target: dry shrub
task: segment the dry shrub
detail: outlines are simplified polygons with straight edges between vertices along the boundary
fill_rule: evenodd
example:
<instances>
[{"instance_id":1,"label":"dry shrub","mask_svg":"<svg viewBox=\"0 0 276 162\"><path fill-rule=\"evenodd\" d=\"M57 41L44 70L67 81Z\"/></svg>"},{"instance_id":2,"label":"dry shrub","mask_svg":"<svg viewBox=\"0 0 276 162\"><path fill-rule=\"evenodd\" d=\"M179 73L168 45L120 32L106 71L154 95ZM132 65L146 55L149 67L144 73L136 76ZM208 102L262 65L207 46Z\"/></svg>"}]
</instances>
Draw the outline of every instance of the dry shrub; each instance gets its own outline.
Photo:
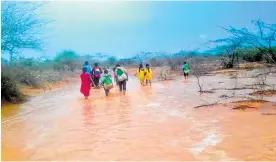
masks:
<instances>
[{"instance_id":1,"label":"dry shrub","mask_svg":"<svg viewBox=\"0 0 276 162\"><path fill-rule=\"evenodd\" d=\"M240 104L232 108L234 110L243 110L244 111L246 109L258 109L255 107L244 104Z\"/></svg>"},{"instance_id":2,"label":"dry shrub","mask_svg":"<svg viewBox=\"0 0 276 162\"><path fill-rule=\"evenodd\" d=\"M2 84L1 82L2 89L1 87L2 91L1 100L4 102L10 102L14 103L24 101L25 97L20 91L18 84L24 84L28 86L30 86L34 88L41 88L45 89L45 86L47 86L47 83L55 83L60 81L67 77L72 77L76 76L76 72L66 71L55 71L52 69L43 69L45 70L30 68L32 67L20 66L16 66L4 65L6 66L2 66L1 76Z\"/></svg>"},{"instance_id":3,"label":"dry shrub","mask_svg":"<svg viewBox=\"0 0 276 162\"><path fill-rule=\"evenodd\" d=\"M268 101L260 100L244 100L246 101L243 101L231 102L234 103L234 107L231 109L238 110L243 110L243 111L247 109L257 109L261 107L265 102L266 102Z\"/></svg>"},{"instance_id":4,"label":"dry shrub","mask_svg":"<svg viewBox=\"0 0 276 162\"><path fill-rule=\"evenodd\" d=\"M23 70L19 72L18 76L20 83L24 83L31 86L35 88L40 88L42 85L42 81L40 73L36 71L27 70Z\"/></svg>"},{"instance_id":5,"label":"dry shrub","mask_svg":"<svg viewBox=\"0 0 276 162\"><path fill-rule=\"evenodd\" d=\"M253 95L258 96L256 95L265 96L271 96L276 95L276 90L259 90L261 91L256 91L250 94L251 95Z\"/></svg>"},{"instance_id":6,"label":"dry shrub","mask_svg":"<svg viewBox=\"0 0 276 162\"><path fill-rule=\"evenodd\" d=\"M264 67L260 69L258 70L260 70L258 75L254 76L252 76L256 79L255 80L254 84L252 86L254 90L253 94L263 93L261 92L263 91L267 93L266 91L268 88L274 90L274 85L272 84L270 85L267 81L268 75L270 74L271 70L271 68Z\"/></svg>"},{"instance_id":7,"label":"dry shrub","mask_svg":"<svg viewBox=\"0 0 276 162\"><path fill-rule=\"evenodd\" d=\"M239 64L239 67L237 68L242 69L250 70L258 68L263 68L264 66L264 64L262 64L254 62L249 62L251 63L245 63Z\"/></svg>"},{"instance_id":8,"label":"dry shrub","mask_svg":"<svg viewBox=\"0 0 276 162\"><path fill-rule=\"evenodd\" d=\"M170 70L171 69L167 66L163 66L165 67L162 67L158 76L158 79L164 81L162 80L167 80L169 76Z\"/></svg>"},{"instance_id":9,"label":"dry shrub","mask_svg":"<svg viewBox=\"0 0 276 162\"><path fill-rule=\"evenodd\" d=\"M39 71L33 69L29 67L25 67L7 66L2 68L2 74L6 76L9 76L10 78L14 78L17 82L32 86L33 87L37 88L41 87L42 83L41 79L39 73L40 75Z\"/></svg>"},{"instance_id":10,"label":"dry shrub","mask_svg":"<svg viewBox=\"0 0 276 162\"><path fill-rule=\"evenodd\" d=\"M31 86L35 88L42 88L44 83L47 82L49 82L54 83L62 80L66 77L71 77L76 76L76 72L66 71L56 71L51 69L49 70L36 70L25 67L24 68L10 67L6 67L2 69L2 71L3 73L10 76L20 83L25 84Z\"/></svg>"},{"instance_id":11,"label":"dry shrub","mask_svg":"<svg viewBox=\"0 0 276 162\"><path fill-rule=\"evenodd\" d=\"M213 64L206 61L198 62L194 60L195 62L190 63L191 69L192 74L197 78L197 83L199 88L199 92L202 93L213 93L210 91L205 91L204 88L204 83L207 76L207 74L209 74L213 71L217 69L217 68L218 67Z\"/></svg>"}]
</instances>

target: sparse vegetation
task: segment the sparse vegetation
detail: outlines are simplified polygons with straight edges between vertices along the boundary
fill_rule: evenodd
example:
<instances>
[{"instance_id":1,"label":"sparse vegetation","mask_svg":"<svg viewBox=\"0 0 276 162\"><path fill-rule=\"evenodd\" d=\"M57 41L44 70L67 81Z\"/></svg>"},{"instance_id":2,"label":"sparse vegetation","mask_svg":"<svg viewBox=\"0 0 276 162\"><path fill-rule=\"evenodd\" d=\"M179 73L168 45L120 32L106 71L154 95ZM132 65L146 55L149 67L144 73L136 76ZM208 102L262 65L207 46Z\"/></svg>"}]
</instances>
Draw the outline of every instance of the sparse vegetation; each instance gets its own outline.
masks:
<instances>
[{"instance_id":1,"label":"sparse vegetation","mask_svg":"<svg viewBox=\"0 0 276 162\"><path fill-rule=\"evenodd\" d=\"M253 62L266 61L266 63L271 63L276 64L276 50L275 46L276 40L276 24L267 24L260 20L255 20L251 22L256 26L257 32L252 32L245 28L239 29L232 27L228 28L222 27L221 28L226 31L231 35L229 37L208 42L207 44L215 43L216 47L212 50L216 52L216 53L220 53L225 56L222 62L222 66L225 68L233 68L238 61L242 58L244 61Z\"/></svg>"},{"instance_id":2,"label":"sparse vegetation","mask_svg":"<svg viewBox=\"0 0 276 162\"><path fill-rule=\"evenodd\" d=\"M271 96L276 95L276 90L264 90L260 91L256 91L250 94L252 95L256 95L267 96Z\"/></svg>"},{"instance_id":3,"label":"sparse vegetation","mask_svg":"<svg viewBox=\"0 0 276 162\"><path fill-rule=\"evenodd\" d=\"M158 75L159 80L164 81L162 80L167 80L169 76L168 77L170 70L167 66L163 67L162 67L160 71L159 76Z\"/></svg>"},{"instance_id":4,"label":"sparse vegetation","mask_svg":"<svg viewBox=\"0 0 276 162\"><path fill-rule=\"evenodd\" d=\"M268 101L260 100L247 100L243 101L231 102L234 104L232 109L235 110L241 110L245 111L247 109L257 109L266 102Z\"/></svg>"},{"instance_id":5,"label":"sparse vegetation","mask_svg":"<svg viewBox=\"0 0 276 162\"><path fill-rule=\"evenodd\" d=\"M31 59L21 60L19 65L25 65L20 67L16 66L15 61L19 55L21 49L42 50L43 39L41 39L40 34L44 32L42 27L49 21L42 20L37 16L36 11L42 4L41 3L19 2L15 2L9 1L6 2L1 2L2 4L1 12L2 16L1 25L1 50L2 54L8 54L9 58L9 62L3 66L2 63L2 69L1 78L2 82L1 87L2 92L1 99L8 102L13 102L20 101L24 100L24 97L19 90L17 84L16 80L30 84L34 86L38 86L37 77L30 71L28 69L34 68L33 62ZM17 71L14 70L17 69Z\"/></svg>"},{"instance_id":6,"label":"sparse vegetation","mask_svg":"<svg viewBox=\"0 0 276 162\"><path fill-rule=\"evenodd\" d=\"M197 62L196 59L192 62L190 63L191 69L192 74L196 77L197 81L197 84L199 88L199 92L202 93L212 93L212 91L208 90L204 90L204 83L207 76L207 74L211 73L211 72L216 70L217 68L217 66L215 66L209 62L205 61L207 60L201 62L200 64L196 63Z\"/></svg>"},{"instance_id":7,"label":"sparse vegetation","mask_svg":"<svg viewBox=\"0 0 276 162\"><path fill-rule=\"evenodd\" d=\"M40 35L45 30L41 27L51 22L47 20L40 20L35 11L43 4L39 3L19 2L2 2L2 22L1 51L9 57L9 60L2 58L2 71L1 75L2 83L2 100L9 102L21 101L25 97L20 92L17 84L23 84L31 86L35 88L45 88L45 83L52 83L60 81L67 77L74 76L77 69L81 69L84 61L89 61L91 65L95 62L99 62L102 68L108 68L113 67L117 63L127 67L135 67L140 63L150 63L152 67L162 67L159 76L159 80L167 80L170 73L180 72L183 61L190 63L192 73L196 78L200 93L212 93L212 91L204 89L204 80L213 71L218 69L220 65L224 68L233 68L241 62L259 62L263 61L274 64L276 60L276 49L275 45L276 35L276 29L275 24L267 24L259 20L253 22L258 32L252 32L246 29L237 29L233 27L226 28L221 27L231 35L228 38L218 39L207 43L215 43L216 47L212 50L207 52L198 52L197 50L189 51L182 50L176 53L158 52L138 52L135 56L128 58L120 59L100 53L81 55L72 50L64 50L56 54L53 59L43 58L28 58L20 57L20 51L23 49L42 50L44 40ZM267 72L264 72L256 77L255 87L251 87L256 90L255 94L266 91L269 86L274 90L274 85L266 85L266 80ZM243 67L245 69L255 69L251 63ZM234 76L236 82L238 78Z\"/></svg>"}]
</instances>

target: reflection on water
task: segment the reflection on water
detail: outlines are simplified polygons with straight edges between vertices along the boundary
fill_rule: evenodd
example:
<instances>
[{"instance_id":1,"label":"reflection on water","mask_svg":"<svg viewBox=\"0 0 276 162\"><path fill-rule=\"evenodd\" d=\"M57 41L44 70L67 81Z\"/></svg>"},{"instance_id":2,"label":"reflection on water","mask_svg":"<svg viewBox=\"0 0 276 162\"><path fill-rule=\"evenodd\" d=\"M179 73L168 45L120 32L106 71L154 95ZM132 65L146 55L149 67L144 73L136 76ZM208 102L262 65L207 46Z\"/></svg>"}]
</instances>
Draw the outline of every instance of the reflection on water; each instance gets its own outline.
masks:
<instances>
[{"instance_id":1,"label":"reflection on water","mask_svg":"<svg viewBox=\"0 0 276 162\"><path fill-rule=\"evenodd\" d=\"M3 107L1 111L2 111L1 115L2 119L4 117L8 118L6 117L12 116L17 114L21 111L21 107L18 105L10 104L6 104L8 105L1 106Z\"/></svg>"},{"instance_id":2,"label":"reflection on water","mask_svg":"<svg viewBox=\"0 0 276 162\"><path fill-rule=\"evenodd\" d=\"M83 108L84 124L85 127L91 125L93 121L93 111L90 100L86 100L85 102L84 100Z\"/></svg>"},{"instance_id":3,"label":"reflection on water","mask_svg":"<svg viewBox=\"0 0 276 162\"><path fill-rule=\"evenodd\" d=\"M22 105L15 109L9 108L2 109L2 160L223 160L235 159L240 160L248 159L253 160L276 160L275 154L266 149L276 149L275 144L275 124L270 124L276 122L275 117L265 117L256 112L244 112L230 111L228 107L218 107L194 109L193 106L215 101L219 96L228 92L222 91L212 94L199 95L195 78L190 77L188 81L181 77L175 80L160 82L153 82L152 87L139 85L139 81L135 78L131 78L127 85L127 95L121 95L116 87L112 89L109 96L105 98L103 90L93 89L90 98L86 101L79 93L79 85L65 88L43 94ZM207 86L224 86L216 83L221 79L227 85L227 78L219 77L206 78Z\"/></svg>"}]
</instances>

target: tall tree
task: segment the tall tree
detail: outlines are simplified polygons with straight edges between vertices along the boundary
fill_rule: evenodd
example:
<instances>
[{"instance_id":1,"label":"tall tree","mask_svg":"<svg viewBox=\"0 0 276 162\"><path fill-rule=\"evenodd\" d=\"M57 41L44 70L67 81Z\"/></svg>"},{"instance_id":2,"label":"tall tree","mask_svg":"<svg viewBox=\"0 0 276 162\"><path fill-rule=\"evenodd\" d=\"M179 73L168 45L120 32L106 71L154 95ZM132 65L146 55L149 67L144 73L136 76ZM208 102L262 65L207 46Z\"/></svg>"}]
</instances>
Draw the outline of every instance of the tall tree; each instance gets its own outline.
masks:
<instances>
[{"instance_id":1,"label":"tall tree","mask_svg":"<svg viewBox=\"0 0 276 162\"><path fill-rule=\"evenodd\" d=\"M9 55L11 63L15 56L15 54L19 53L21 49L25 49L40 50L42 49L43 41L41 37L43 30L42 30L45 24L50 22L41 19L36 11L45 3L28 2L2 1L2 5L1 10L2 17L1 26L2 26L1 33L2 31L1 40L1 52L10 54Z\"/></svg>"},{"instance_id":2,"label":"tall tree","mask_svg":"<svg viewBox=\"0 0 276 162\"><path fill-rule=\"evenodd\" d=\"M79 59L80 59L79 55L75 52L71 50L65 50L59 53L55 56L54 61L56 63L54 68L58 69L59 68L63 68L64 70L64 66L65 66L70 69L69 70L73 72L77 66L78 64Z\"/></svg>"},{"instance_id":3,"label":"tall tree","mask_svg":"<svg viewBox=\"0 0 276 162\"><path fill-rule=\"evenodd\" d=\"M226 68L233 68L235 61L237 61L239 56L238 55L239 50L243 48L243 46L244 40L235 36L230 36L229 38L219 39L212 41L209 42L216 43L217 45L214 49L214 51L217 51L218 53L222 53L226 55L227 60L224 60L223 62L223 66Z\"/></svg>"},{"instance_id":4,"label":"tall tree","mask_svg":"<svg viewBox=\"0 0 276 162\"><path fill-rule=\"evenodd\" d=\"M136 54L136 58L142 65L143 61L145 61L147 58L148 57L153 53L149 52L146 52L142 51Z\"/></svg>"},{"instance_id":5,"label":"tall tree","mask_svg":"<svg viewBox=\"0 0 276 162\"><path fill-rule=\"evenodd\" d=\"M270 62L276 63L276 53L274 49L273 49L276 45L276 24L268 24L260 20L255 20L251 22L256 26L257 32L252 32L245 28L239 29L232 27L226 28L222 28L231 34L235 37L240 39L243 40L246 45L255 47L256 48L265 56L269 63Z\"/></svg>"}]
</instances>

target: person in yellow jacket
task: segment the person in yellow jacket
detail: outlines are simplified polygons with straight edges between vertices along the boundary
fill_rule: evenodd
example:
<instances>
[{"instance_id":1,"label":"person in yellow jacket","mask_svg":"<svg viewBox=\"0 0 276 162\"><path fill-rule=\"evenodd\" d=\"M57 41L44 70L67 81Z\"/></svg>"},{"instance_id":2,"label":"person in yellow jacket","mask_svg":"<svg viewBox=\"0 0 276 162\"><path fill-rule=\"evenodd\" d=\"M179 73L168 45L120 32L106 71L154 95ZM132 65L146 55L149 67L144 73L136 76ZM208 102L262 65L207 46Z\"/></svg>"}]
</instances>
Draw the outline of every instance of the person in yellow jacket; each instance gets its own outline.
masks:
<instances>
[{"instance_id":1,"label":"person in yellow jacket","mask_svg":"<svg viewBox=\"0 0 276 162\"><path fill-rule=\"evenodd\" d=\"M140 64L139 69L138 69L136 74L135 75L139 74L138 75L140 81L140 84L144 86L144 82L146 74L146 70L144 69L142 64Z\"/></svg>"},{"instance_id":2,"label":"person in yellow jacket","mask_svg":"<svg viewBox=\"0 0 276 162\"><path fill-rule=\"evenodd\" d=\"M146 76L145 77L146 81L146 85L148 85L148 83L149 83L151 87L152 74L152 70L149 66L149 64L146 64L146 70L145 68L146 72Z\"/></svg>"}]
</instances>

